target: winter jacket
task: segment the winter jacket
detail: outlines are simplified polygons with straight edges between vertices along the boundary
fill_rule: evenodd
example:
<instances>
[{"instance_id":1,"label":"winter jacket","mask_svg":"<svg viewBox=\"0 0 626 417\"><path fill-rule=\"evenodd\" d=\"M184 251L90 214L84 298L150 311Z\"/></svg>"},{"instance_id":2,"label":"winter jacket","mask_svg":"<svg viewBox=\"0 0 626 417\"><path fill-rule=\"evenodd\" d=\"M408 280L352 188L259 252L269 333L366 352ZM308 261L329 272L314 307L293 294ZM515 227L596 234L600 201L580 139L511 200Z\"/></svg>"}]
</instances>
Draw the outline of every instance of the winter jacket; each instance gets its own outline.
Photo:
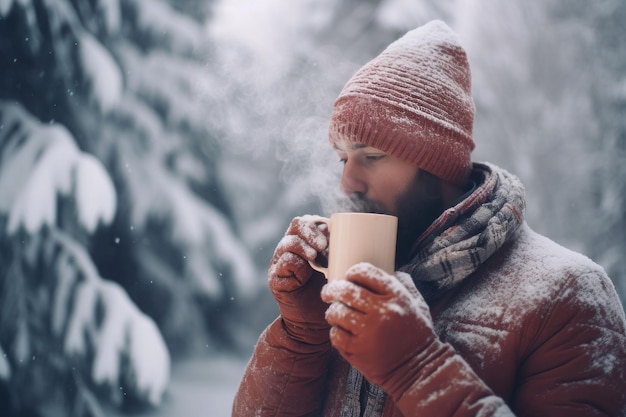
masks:
<instances>
[{"instance_id":1,"label":"winter jacket","mask_svg":"<svg viewBox=\"0 0 626 417\"><path fill-rule=\"evenodd\" d=\"M415 258L401 269L409 273L428 302L438 339L422 354L429 355L428 364L404 394L392 399L375 386L359 379L359 374L328 343L316 346L294 342L285 334L279 316L261 335L235 398L232 416L286 416L319 415L334 417L359 415L451 417L487 416L556 417L626 416L626 322L623 309L612 283L600 267L584 256L566 249L531 230L523 220L523 190L517 179L494 165L476 165L475 170L479 183L477 190L455 207L445 212L415 245Z\"/></svg>"}]
</instances>

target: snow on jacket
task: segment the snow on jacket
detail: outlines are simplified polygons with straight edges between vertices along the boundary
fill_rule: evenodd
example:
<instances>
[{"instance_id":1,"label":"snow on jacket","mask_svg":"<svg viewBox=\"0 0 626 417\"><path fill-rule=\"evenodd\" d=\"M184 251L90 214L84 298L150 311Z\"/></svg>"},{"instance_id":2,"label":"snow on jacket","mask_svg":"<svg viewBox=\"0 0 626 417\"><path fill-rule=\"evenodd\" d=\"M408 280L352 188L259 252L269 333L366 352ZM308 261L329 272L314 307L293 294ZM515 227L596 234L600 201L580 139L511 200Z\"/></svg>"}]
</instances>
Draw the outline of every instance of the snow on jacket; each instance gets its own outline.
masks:
<instances>
[{"instance_id":1,"label":"snow on jacket","mask_svg":"<svg viewBox=\"0 0 626 417\"><path fill-rule=\"evenodd\" d=\"M496 166L475 164L475 174L483 177L477 190L456 207L445 212L428 232L425 241L417 243L419 260L400 269L409 272L429 303L438 339L432 349L439 353L399 399L391 399L368 383L357 384L359 375L328 343L316 346L295 342L286 335L279 316L261 335L235 398L232 416L301 416L306 415L334 417L358 415L364 410L365 415L434 417L507 416L557 417L626 416L626 322L623 309L611 281L600 267L584 256L566 249L531 230L521 219L523 208L523 191L517 179ZM491 213L486 230L472 230L467 220L493 209L494 201L503 194L510 195L505 206L520 215L520 223L510 220L517 217ZM471 268L450 268L459 264L455 253L471 254ZM444 268L436 268L437 260L443 257L449 261ZM500 241L494 246L486 241Z\"/></svg>"}]
</instances>

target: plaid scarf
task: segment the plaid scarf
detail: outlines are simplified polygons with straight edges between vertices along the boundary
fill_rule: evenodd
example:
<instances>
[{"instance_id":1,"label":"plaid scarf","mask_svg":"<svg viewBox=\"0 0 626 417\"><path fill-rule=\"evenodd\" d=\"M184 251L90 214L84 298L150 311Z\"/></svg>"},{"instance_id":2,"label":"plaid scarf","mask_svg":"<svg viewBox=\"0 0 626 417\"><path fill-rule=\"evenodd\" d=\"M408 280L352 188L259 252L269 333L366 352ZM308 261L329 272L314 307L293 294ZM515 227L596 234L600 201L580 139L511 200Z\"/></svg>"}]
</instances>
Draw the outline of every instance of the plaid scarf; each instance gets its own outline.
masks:
<instances>
[{"instance_id":1,"label":"plaid scarf","mask_svg":"<svg viewBox=\"0 0 626 417\"><path fill-rule=\"evenodd\" d=\"M410 263L400 269L409 273L427 301L454 287L473 272L514 235L522 223L525 206L524 189L518 178L493 164L475 164L472 176L479 186L472 194L455 206L445 211L414 244L412 252L414 254Z\"/></svg>"},{"instance_id":2,"label":"plaid scarf","mask_svg":"<svg viewBox=\"0 0 626 417\"><path fill-rule=\"evenodd\" d=\"M492 164L479 164L475 163L472 178L479 186L471 194L457 205L445 211L414 244L412 252L413 256L411 262L399 270L411 274L416 285L427 301L435 299L458 284L473 272L515 234L522 222L525 206L524 189L519 179L506 171ZM348 375L345 402L340 417L381 417L387 395L379 387L368 383L358 371L351 367Z\"/></svg>"}]
</instances>

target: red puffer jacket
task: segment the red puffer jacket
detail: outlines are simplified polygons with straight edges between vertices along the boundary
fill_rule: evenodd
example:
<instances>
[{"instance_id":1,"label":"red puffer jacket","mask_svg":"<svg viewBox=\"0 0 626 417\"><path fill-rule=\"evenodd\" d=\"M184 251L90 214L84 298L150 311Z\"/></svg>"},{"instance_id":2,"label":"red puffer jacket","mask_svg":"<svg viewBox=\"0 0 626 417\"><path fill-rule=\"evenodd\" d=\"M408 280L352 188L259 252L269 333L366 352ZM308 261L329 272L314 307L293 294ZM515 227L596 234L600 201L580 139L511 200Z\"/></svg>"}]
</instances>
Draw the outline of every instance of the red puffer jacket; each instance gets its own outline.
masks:
<instances>
[{"instance_id":1,"label":"red puffer jacket","mask_svg":"<svg viewBox=\"0 0 626 417\"><path fill-rule=\"evenodd\" d=\"M396 417L463 417L486 416L549 417L626 417L626 321L623 308L611 282L602 269L586 257L568 250L534 232L520 220L523 209L523 191L516 179L494 166L476 166L477 172L484 176L479 188L458 206L441 216L440 225L446 232L436 231L430 235L445 238L431 242L425 251L435 254L433 247L445 249L455 236L460 236L461 247L466 253L470 239L477 246L471 257L472 270L453 271L436 278L451 285L439 297L427 297L437 338L419 355L428 358L421 372L411 381L407 390L394 398L383 396L384 410L377 410L378 398L367 397L354 391L354 371L329 344L307 345L291 340L283 329L280 317L262 333L234 400L233 416L353 416L356 408L367 407L375 416ZM406 266L415 280L450 270L427 262L447 255L440 253ZM485 221L488 233L477 239L465 233L475 229L475 221ZM491 248L492 254L480 256L484 248ZM490 239L500 243L491 246Z\"/></svg>"},{"instance_id":2,"label":"red puffer jacket","mask_svg":"<svg viewBox=\"0 0 626 417\"><path fill-rule=\"evenodd\" d=\"M518 237L495 254L475 273L430 309L441 343L449 345L449 352L437 358L438 363L396 403L388 399L383 416L444 416L467 417L480 415L554 417L626 416L626 326L623 311L612 284L601 269L583 256L570 252L523 226ZM286 416L307 415L307 410L315 410L308 415L340 416L349 366L329 345L318 346L298 345L285 336L279 318L261 336L235 399L233 416ZM476 391L474 404L463 403L469 390ZM325 384L315 384L320 379L325 379Z\"/></svg>"}]
</instances>

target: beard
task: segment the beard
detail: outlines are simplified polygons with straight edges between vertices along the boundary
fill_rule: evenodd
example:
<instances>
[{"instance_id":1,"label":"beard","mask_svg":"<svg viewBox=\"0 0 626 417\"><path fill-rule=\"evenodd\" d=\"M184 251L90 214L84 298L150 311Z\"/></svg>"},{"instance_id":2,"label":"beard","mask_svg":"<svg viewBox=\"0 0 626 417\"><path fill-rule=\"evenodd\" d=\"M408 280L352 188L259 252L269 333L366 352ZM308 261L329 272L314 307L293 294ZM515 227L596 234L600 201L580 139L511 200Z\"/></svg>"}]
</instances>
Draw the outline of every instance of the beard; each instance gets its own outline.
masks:
<instances>
[{"instance_id":1,"label":"beard","mask_svg":"<svg viewBox=\"0 0 626 417\"><path fill-rule=\"evenodd\" d=\"M342 205L344 210L348 211L394 215L398 218L398 231L396 245L396 269L408 263L413 255L412 250L417 240L443 212L446 209L443 196L441 180L430 173L420 170L405 190L396 199L396 210L393 212L378 202L369 199L364 195L359 193L350 195Z\"/></svg>"},{"instance_id":2,"label":"beard","mask_svg":"<svg viewBox=\"0 0 626 417\"><path fill-rule=\"evenodd\" d=\"M396 203L398 222L398 232L396 252L396 266L402 266L409 262L413 254L413 250L418 240L428 229L433 223L446 209L446 204L444 200L441 180L431 174L420 171L407 189L398 198Z\"/></svg>"}]
</instances>

